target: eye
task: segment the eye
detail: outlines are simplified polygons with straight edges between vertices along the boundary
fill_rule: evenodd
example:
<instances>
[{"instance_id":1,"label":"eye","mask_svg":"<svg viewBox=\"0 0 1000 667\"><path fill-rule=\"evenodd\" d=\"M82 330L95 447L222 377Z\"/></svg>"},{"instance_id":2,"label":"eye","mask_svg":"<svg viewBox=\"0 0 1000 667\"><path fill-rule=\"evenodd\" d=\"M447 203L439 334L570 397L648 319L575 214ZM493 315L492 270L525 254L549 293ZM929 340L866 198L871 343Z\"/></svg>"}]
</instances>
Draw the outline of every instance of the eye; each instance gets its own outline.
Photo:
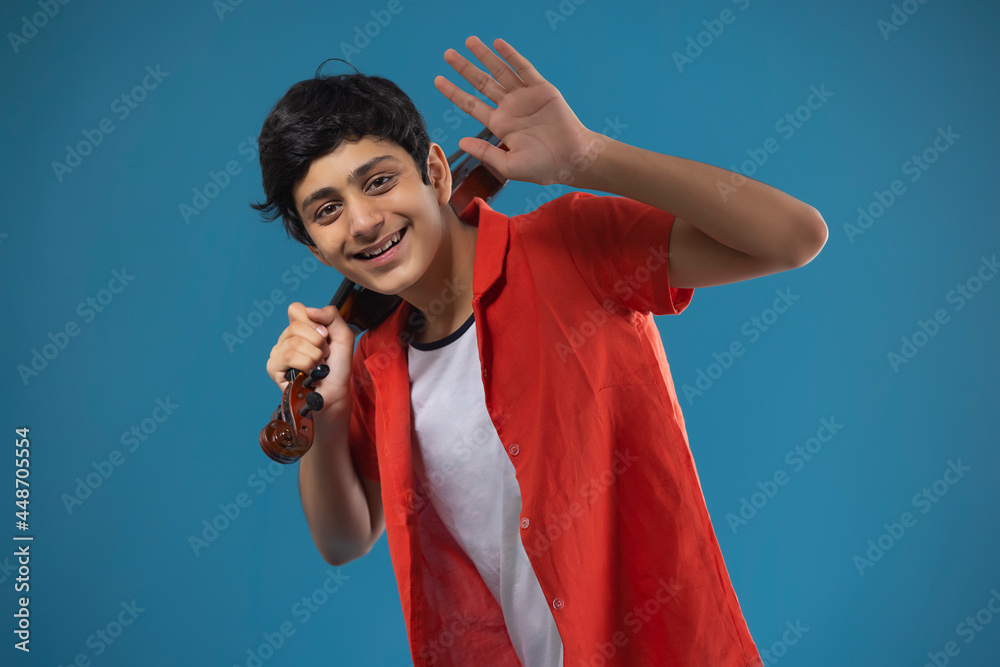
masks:
<instances>
[{"instance_id":1,"label":"eye","mask_svg":"<svg viewBox=\"0 0 1000 667\"><path fill-rule=\"evenodd\" d=\"M374 188L377 190L384 190L388 189L388 185L395 179L395 175L382 175L375 178L371 183L372 186L374 186L381 181L384 183Z\"/></svg>"},{"instance_id":2,"label":"eye","mask_svg":"<svg viewBox=\"0 0 1000 667\"><path fill-rule=\"evenodd\" d=\"M319 209L317 211L315 216L317 220L331 214L335 212L331 207L340 205L333 202L331 202L324 205Z\"/></svg>"}]
</instances>

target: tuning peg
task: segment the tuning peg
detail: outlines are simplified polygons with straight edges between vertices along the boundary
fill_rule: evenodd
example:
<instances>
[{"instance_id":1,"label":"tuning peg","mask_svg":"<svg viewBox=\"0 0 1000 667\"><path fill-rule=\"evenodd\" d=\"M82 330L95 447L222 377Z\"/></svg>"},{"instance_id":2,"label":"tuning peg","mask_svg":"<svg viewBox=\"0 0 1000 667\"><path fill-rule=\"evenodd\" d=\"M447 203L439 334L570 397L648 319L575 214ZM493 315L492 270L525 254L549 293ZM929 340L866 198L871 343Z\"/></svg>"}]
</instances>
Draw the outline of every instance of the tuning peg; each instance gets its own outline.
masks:
<instances>
[{"instance_id":1,"label":"tuning peg","mask_svg":"<svg viewBox=\"0 0 1000 667\"><path fill-rule=\"evenodd\" d=\"M305 417L309 412L322 410L323 404L323 397L317 392L313 391L305 396L306 405L304 406L298 411L301 416Z\"/></svg>"},{"instance_id":2,"label":"tuning peg","mask_svg":"<svg viewBox=\"0 0 1000 667\"><path fill-rule=\"evenodd\" d=\"M302 383L304 387L308 389L312 387L314 383L327 377L330 371L329 366L322 364L312 370L307 378Z\"/></svg>"}]
</instances>

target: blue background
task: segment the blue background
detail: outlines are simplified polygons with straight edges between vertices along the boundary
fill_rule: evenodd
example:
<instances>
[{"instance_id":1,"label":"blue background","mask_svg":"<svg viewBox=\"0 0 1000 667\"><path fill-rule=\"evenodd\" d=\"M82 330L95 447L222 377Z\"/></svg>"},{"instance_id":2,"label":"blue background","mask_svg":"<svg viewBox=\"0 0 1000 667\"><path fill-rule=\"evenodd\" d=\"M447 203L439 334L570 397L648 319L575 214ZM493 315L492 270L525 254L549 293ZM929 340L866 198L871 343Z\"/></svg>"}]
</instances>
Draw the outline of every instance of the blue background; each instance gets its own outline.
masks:
<instances>
[{"instance_id":1,"label":"blue background","mask_svg":"<svg viewBox=\"0 0 1000 667\"><path fill-rule=\"evenodd\" d=\"M350 59L362 72L389 77L410 94L447 154L481 128L433 88L438 73L471 90L442 59L449 46L467 55L465 37L506 38L557 86L584 124L597 131L616 120L626 143L747 173L819 209L831 232L825 249L804 269L698 291L681 317L658 317L709 509L746 619L758 647L790 665L922 665L953 640L961 652L949 664L980 667L999 664L1000 617L970 636L957 627L1000 590L996 426L999 280L988 281L959 311L947 295L1000 250L995 193L999 147L995 3L930 0L887 36L877 26L894 12L890 2L530 2L510 0L494 7L402 0L402 10ZM212 3L69 2L34 33L22 21L40 11L37 2L18 0L1 11L5 219L0 224L0 267L4 312L0 490L9 540L15 533L13 429L31 428L31 655L13 650L13 546L0 548L3 664L68 665L81 653L97 665L242 665L286 621L295 631L264 665L411 663L385 537L368 556L339 569L339 589L305 619L298 601L320 589L332 570L314 548L299 502L294 464L272 477L256 439L280 396L263 369L291 299L324 306L341 280L324 266L295 283L294 270L315 267L307 251L246 206L262 196L254 139L267 112L288 87L334 56L389 3L270 3L247 0L221 13ZM539 186L513 182L492 204L509 215L530 211L552 195ZM950 317L910 360L894 368L887 357L940 308ZM285 299L244 342L230 347L222 338L277 288ZM196 550L189 540L242 492L252 501L213 541ZM852 238L845 228L897 178L906 188L873 224ZM68 174L52 168L105 117L115 128ZM179 211L232 159L241 171L188 221ZM903 163L932 146L939 127L960 137L914 182ZM18 370L71 322L80 329L37 375L23 379ZM924 514L912 500L958 460L969 469ZM123 119L111 102L142 82L148 66L169 74ZM825 417L844 426L799 470L785 455L815 436ZM85 500L67 507L64 498L118 449L121 463ZM780 470L788 479L745 524L730 525L731 516ZM179 407L131 452L121 435L152 416L158 399ZM682 68L673 60L727 7L735 18ZM771 306L780 288L800 297L752 342L744 327ZM834 93L790 136L775 124L806 103L813 85ZM123 270L135 278L98 313L77 308ZM89 639L133 601L142 611L111 645ZM741 164L770 137L781 147L762 166ZM856 562L880 537L892 547L860 572ZM737 340L746 350L726 369L709 366ZM916 520L899 540L882 534L908 510ZM701 371L717 376L701 395L682 393ZM787 622L809 629L794 645L782 644ZM13 46L9 32L31 36Z\"/></svg>"}]
</instances>

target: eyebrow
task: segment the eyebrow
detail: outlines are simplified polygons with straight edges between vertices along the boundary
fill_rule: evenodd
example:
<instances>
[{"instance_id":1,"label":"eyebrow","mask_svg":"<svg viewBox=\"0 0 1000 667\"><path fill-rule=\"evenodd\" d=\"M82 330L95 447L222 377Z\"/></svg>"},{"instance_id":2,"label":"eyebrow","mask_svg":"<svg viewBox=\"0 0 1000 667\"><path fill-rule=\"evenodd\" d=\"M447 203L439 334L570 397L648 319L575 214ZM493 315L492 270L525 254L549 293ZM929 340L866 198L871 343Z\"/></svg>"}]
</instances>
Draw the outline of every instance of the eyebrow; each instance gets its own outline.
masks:
<instances>
[{"instance_id":1,"label":"eyebrow","mask_svg":"<svg viewBox=\"0 0 1000 667\"><path fill-rule=\"evenodd\" d=\"M397 159L394 155L382 155L371 159L354 169L349 175L347 179L348 185L352 185L364 174L376 166L386 161L393 161ZM300 206L301 211L307 212L310 206L316 201L327 197L340 195L340 191L332 186L328 186L316 190L305 198Z\"/></svg>"}]
</instances>

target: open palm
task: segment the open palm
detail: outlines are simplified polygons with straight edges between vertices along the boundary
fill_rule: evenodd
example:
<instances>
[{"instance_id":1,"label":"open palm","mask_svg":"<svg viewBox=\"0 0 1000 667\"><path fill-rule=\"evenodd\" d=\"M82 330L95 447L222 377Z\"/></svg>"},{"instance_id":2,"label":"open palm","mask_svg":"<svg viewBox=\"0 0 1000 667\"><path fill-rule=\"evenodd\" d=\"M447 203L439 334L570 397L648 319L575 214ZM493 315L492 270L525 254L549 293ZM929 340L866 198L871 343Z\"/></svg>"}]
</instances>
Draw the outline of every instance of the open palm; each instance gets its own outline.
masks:
<instances>
[{"instance_id":1,"label":"open palm","mask_svg":"<svg viewBox=\"0 0 1000 667\"><path fill-rule=\"evenodd\" d=\"M505 62L476 37L469 37L465 43L489 71L485 73L451 48L445 52L445 60L474 87L496 104L495 108L462 90L443 76L435 77L435 84L440 92L471 116L477 119L502 141L508 150L504 150L480 139L466 137L460 140L459 147L510 179L546 185L567 181L572 174L587 166L593 133L582 124L570 108L557 88L543 78L530 63L505 41L498 39L493 43L508 62Z\"/></svg>"}]
</instances>

